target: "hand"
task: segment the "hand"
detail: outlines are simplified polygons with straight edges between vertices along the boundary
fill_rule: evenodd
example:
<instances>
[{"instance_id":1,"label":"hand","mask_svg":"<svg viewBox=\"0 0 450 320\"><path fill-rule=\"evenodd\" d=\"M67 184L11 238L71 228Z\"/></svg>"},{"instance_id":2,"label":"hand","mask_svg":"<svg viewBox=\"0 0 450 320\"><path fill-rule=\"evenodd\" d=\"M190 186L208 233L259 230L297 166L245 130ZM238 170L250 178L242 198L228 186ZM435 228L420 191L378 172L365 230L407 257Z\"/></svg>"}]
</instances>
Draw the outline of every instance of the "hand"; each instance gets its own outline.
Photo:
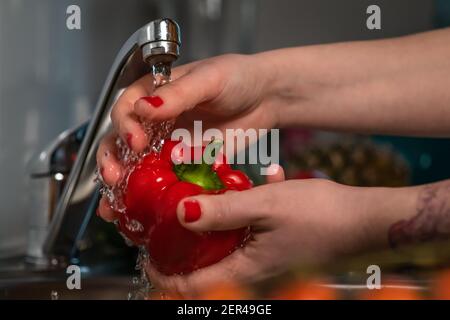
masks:
<instances>
[{"instance_id":1,"label":"hand","mask_svg":"<svg viewBox=\"0 0 450 320\"><path fill-rule=\"evenodd\" d=\"M308 180L294 180L282 182L283 174L282 170L269 178L272 183L249 190L238 192L228 192L222 195L202 195L183 199L177 207L178 219L183 226L195 232L234 229L251 225L253 236L246 245L214 265L195 271L187 275L166 276L161 274L148 262L146 270L151 281L157 288L186 297L194 297L204 289L214 285L232 281L251 283L282 273L297 263L305 264L323 262L340 255L354 252L364 245L364 225L369 224L361 210L356 210L360 203L355 201L358 196L357 188L346 187L327 180L316 179ZM201 216L197 221L188 223L184 220L184 210L183 201L194 200L199 202L201 209Z\"/></svg>"},{"instance_id":2,"label":"hand","mask_svg":"<svg viewBox=\"0 0 450 320\"><path fill-rule=\"evenodd\" d=\"M139 152L148 144L147 138L138 119L140 117L150 121L161 121L176 118L176 127L191 129L194 120L203 120L203 129L214 127L220 130L236 128L271 128L277 126L278 122L277 108L273 107L269 83L272 78L270 72L266 70L265 64L253 56L235 55L224 55L175 68L172 75L173 81L155 90L152 86L153 81L150 75L145 76L137 81L125 90L113 108L111 116L114 131L103 139L97 153L97 163L105 183L109 185L115 185L121 178L121 167L116 157L115 140L118 134L132 149ZM99 214L108 221L116 217L107 204L106 199L102 199L99 208Z\"/></svg>"}]
</instances>

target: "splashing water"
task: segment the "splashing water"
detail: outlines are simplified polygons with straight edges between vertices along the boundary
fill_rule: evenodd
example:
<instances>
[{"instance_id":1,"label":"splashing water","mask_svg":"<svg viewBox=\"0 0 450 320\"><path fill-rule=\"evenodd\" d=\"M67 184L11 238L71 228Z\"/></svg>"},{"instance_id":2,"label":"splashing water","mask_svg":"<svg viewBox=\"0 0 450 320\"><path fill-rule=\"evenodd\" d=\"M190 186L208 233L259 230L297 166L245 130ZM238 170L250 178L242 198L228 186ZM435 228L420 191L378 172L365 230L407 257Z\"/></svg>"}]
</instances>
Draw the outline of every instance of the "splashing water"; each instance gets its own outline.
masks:
<instances>
[{"instance_id":1,"label":"splashing water","mask_svg":"<svg viewBox=\"0 0 450 320\"><path fill-rule=\"evenodd\" d=\"M123 175L119 183L112 187L105 184L97 169L96 176L96 181L101 183L100 193L108 199L112 209L120 213L124 213L126 209L123 202L123 196L126 190L128 179L135 167L139 164L143 157L152 152L159 152L163 144L163 140L169 138L173 130L175 121L174 119L157 123L149 122L144 119L140 119L143 128L149 142L148 146L141 152L137 153L130 149L128 145L119 136L116 140L117 152L117 156L122 165ZM157 88L170 82L171 65L166 63L159 63L152 67L154 83L154 88Z\"/></svg>"},{"instance_id":2,"label":"splashing water","mask_svg":"<svg viewBox=\"0 0 450 320\"><path fill-rule=\"evenodd\" d=\"M146 275L145 270L145 266L148 260L148 254L144 247L140 247L135 269L139 272L139 276L134 276L132 279L132 291L128 293L127 300L144 300L148 298L153 287Z\"/></svg>"},{"instance_id":3,"label":"splashing water","mask_svg":"<svg viewBox=\"0 0 450 320\"><path fill-rule=\"evenodd\" d=\"M142 158L152 152L159 152L162 146L164 139L168 138L173 130L174 120L171 120L160 123L150 123L142 120L142 124L145 132L150 142L143 152L137 153L130 149L126 143L119 137L116 139L117 155L116 155L121 163L123 175L119 183L112 187L105 184L97 169L97 181L101 182L100 194L108 198L111 207L114 211L124 214L126 209L123 200L123 196L126 190L129 176L137 165L141 162Z\"/></svg>"},{"instance_id":4,"label":"splashing water","mask_svg":"<svg viewBox=\"0 0 450 320\"><path fill-rule=\"evenodd\" d=\"M122 166L122 177L118 184L112 187L105 184L97 169L96 174L96 180L101 186L100 191L101 195L107 198L112 209L120 214L125 214L126 208L124 204L123 198L127 188L128 178L135 168L145 156L153 152L159 152L163 144L163 140L169 138L174 128L175 119L157 123L148 122L144 119L139 119L149 142L148 146L141 152L137 153L130 149L128 145L119 136L116 140L117 154L116 155ZM140 277L134 277L132 281L133 286L131 292L128 293L127 300L147 299L152 288L151 284L148 280L145 271L145 266L148 260L149 255L144 246L140 247L135 269L140 272ZM154 85L154 89L170 82L171 65L167 63L160 63L152 66ZM139 230L143 227L138 221L132 220L127 227L131 230ZM121 233L127 244L131 246L132 242L123 234Z\"/></svg>"}]
</instances>

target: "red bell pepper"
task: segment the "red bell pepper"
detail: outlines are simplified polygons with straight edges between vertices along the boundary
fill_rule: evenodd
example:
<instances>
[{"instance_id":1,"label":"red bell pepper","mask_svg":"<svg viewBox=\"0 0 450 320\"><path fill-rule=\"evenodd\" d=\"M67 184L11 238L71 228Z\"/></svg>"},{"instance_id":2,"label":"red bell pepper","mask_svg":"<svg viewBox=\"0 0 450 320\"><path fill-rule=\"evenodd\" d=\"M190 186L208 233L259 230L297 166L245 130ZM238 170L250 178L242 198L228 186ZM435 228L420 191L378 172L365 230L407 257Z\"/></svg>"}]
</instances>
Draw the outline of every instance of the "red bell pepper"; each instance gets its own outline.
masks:
<instances>
[{"instance_id":1,"label":"red bell pepper","mask_svg":"<svg viewBox=\"0 0 450 320\"><path fill-rule=\"evenodd\" d=\"M183 198L203 194L219 194L229 190L241 191L252 187L252 182L245 174L237 170L233 170L226 162L225 156L221 154L216 155L213 165L208 165L203 160L200 164L188 163L173 164L171 155L180 149L179 155L174 154L175 158L182 159L182 151L188 147L174 149L179 142L166 140L160 153L153 152L144 157L139 165L133 170L128 179L127 188L124 195L125 213L120 215L119 224L119 230L129 239L136 244L145 246L148 250L151 261L159 271L167 275L187 273L218 262L243 244L248 235L248 228L226 231L205 232L201 234L190 231L182 226L177 219L176 210L178 204ZM191 154L195 154L195 148L189 147ZM203 146L201 154L206 150Z\"/></svg>"}]
</instances>

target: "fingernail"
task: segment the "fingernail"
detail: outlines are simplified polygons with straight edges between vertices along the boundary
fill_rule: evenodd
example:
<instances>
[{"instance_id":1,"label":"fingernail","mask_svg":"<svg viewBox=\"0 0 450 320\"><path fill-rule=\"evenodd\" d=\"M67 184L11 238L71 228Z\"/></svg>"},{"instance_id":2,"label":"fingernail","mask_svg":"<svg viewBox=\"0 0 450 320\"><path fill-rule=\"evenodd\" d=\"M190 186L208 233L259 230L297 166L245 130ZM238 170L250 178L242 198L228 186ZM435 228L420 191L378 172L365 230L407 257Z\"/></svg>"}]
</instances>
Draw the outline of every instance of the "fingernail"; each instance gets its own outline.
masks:
<instances>
[{"instance_id":1,"label":"fingernail","mask_svg":"<svg viewBox=\"0 0 450 320\"><path fill-rule=\"evenodd\" d=\"M161 106L164 102L159 96L150 96L149 97L145 97L141 98L143 99L151 105L157 108Z\"/></svg>"},{"instance_id":2,"label":"fingernail","mask_svg":"<svg viewBox=\"0 0 450 320\"><path fill-rule=\"evenodd\" d=\"M277 174L280 169L280 165L276 164L271 164L267 169L267 175L273 175Z\"/></svg>"},{"instance_id":3,"label":"fingernail","mask_svg":"<svg viewBox=\"0 0 450 320\"><path fill-rule=\"evenodd\" d=\"M131 133L127 133L126 136L126 142L129 148L133 147L132 146L132 141L133 137Z\"/></svg>"},{"instance_id":4,"label":"fingernail","mask_svg":"<svg viewBox=\"0 0 450 320\"><path fill-rule=\"evenodd\" d=\"M199 204L198 201L194 200L188 200L183 203L185 211L185 222L189 222L188 223L197 221L201 216L201 209Z\"/></svg>"}]
</instances>

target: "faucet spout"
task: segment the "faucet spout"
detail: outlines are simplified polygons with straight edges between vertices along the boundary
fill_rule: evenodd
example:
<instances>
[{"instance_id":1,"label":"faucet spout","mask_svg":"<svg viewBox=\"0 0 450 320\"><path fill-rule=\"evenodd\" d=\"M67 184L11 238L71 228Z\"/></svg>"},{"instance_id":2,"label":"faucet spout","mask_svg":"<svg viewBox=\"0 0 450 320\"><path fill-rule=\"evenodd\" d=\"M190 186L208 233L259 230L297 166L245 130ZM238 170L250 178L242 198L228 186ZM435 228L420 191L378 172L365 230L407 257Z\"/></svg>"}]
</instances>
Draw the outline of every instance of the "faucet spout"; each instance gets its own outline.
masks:
<instances>
[{"instance_id":1,"label":"faucet spout","mask_svg":"<svg viewBox=\"0 0 450 320\"><path fill-rule=\"evenodd\" d=\"M144 60L150 65L155 65L158 63L171 63L176 60L179 56L181 42L180 37L180 32L178 24L170 19L158 19L150 23L143 28L139 38L139 44L142 48L143 56Z\"/></svg>"}]
</instances>

